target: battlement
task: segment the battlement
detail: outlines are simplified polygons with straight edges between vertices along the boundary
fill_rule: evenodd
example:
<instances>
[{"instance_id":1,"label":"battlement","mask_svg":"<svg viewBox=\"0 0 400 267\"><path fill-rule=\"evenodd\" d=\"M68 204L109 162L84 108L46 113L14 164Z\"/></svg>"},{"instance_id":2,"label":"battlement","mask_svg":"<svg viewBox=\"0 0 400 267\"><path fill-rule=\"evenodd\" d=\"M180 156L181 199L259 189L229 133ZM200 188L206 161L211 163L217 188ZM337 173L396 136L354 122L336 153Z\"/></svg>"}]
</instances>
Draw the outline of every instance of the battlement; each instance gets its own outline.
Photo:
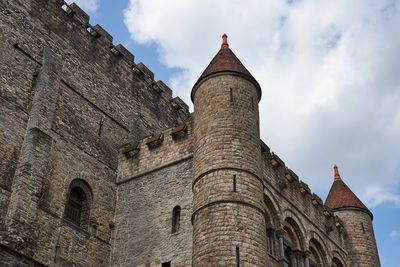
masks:
<instances>
[{"instance_id":1,"label":"battlement","mask_svg":"<svg viewBox=\"0 0 400 267\"><path fill-rule=\"evenodd\" d=\"M193 152L192 143L193 127L191 118L183 124L146 137L135 143L128 143L120 148L118 178L117 183L120 184L153 170L161 168L163 166L172 164L177 161L191 157Z\"/></svg>"},{"instance_id":2,"label":"battlement","mask_svg":"<svg viewBox=\"0 0 400 267\"><path fill-rule=\"evenodd\" d=\"M188 114L189 110L188 105L178 97L172 98L172 91L162 80L155 81L154 73L142 62L138 63L134 63L135 56L121 44L113 44L113 38L111 34L106 31L103 27L97 24L93 26L90 22L90 16L75 3L69 4L62 0L53 0L57 6L68 15L68 19L64 19L64 23L70 23L79 24L82 30L87 31L87 38L89 38L91 42L101 42L105 49L109 51L108 56L100 53L94 57L98 57L107 56L107 60L113 61L118 60L125 62L120 64L127 64L131 71L144 80L148 88L157 92L170 102L173 107L181 109ZM92 53L96 51L91 51Z\"/></svg>"}]
</instances>

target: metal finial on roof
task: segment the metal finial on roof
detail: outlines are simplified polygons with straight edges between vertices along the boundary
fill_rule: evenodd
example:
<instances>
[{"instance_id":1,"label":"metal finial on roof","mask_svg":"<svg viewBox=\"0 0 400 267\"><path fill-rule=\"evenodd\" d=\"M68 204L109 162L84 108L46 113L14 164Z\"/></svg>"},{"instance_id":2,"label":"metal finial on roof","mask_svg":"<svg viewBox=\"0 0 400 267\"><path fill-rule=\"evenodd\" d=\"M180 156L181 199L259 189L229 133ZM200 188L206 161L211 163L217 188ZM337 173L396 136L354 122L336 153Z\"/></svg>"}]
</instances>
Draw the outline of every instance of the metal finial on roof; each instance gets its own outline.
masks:
<instances>
[{"instance_id":1,"label":"metal finial on roof","mask_svg":"<svg viewBox=\"0 0 400 267\"><path fill-rule=\"evenodd\" d=\"M229 37L224 33L222 36L222 41L221 48L228 48L229 46L227 39Z\"/></svg>"},{"instance_id":2,"label":"metal finial on roof","mask_svg":"<svg viewBox=\"0 0 400 267\"><path fill-rule=\"evenodd\" d=\"M334 179L335 181L340 180L341 180L340 174L339 173L338 166L335 164L333 168L334 168Z\"/></svg>"}]
</instances>

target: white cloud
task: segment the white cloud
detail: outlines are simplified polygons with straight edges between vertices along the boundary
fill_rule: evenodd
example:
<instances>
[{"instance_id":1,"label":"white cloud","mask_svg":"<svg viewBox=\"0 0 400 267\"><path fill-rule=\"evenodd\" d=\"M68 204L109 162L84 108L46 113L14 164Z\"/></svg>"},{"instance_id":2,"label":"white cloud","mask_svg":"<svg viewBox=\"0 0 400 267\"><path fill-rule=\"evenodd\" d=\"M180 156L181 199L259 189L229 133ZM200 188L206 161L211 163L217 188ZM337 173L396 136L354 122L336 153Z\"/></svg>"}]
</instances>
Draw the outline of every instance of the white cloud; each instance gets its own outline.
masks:
<instances>
[{"instance_id":1,"label":"white cloud","mask_svg":"<svg viewBox=\"0 0 400 267\"><path fill-rule=\"evenodd\" d=\"M99 6L99 1L101 0L68 0L65 2L68 2L70 4L74 2L81 8L85 11L92 14L96 12Z\"/></svg>"},{"instance_id":2,"label":"white cloud","mask_svg":"<svg viewBox=\"0 0 400 267\"><path fill-rule=\"evenodd\" d=\"M334 162L339 165L343 178L355 192L371 205L377 205L383 202L390 201L398 203L400 174L400 74L400 11L399 2L394 0L317 1L307 0L302 1L220 0L186 1L180 0L132 0L124 13L124 19L134 41L141 43L155 42L158 46L161 60L166 66L184 69L170 80L174 92L190 103L189 93L192 86L220 47L220 35L225 31L229 36L230 47L260 83L263 89L263 97L260 103L261 129L262 139L286 161L287 165L295 171L317 191L326 193L332 181L331 168ZM371 195L371 188L378 188L382 197Z\"/></svg>"},{"instance_id":3,"label":"white cloud","mask_svg":"<svg viewBox=\"0 0 400 267\"><path fill-rule=\"evenodd\" d=\"M393 192L389 189L380 187L381 186L377 185L375 186L367 186L363 195L362 196L365 201L366 199L366 204L369 204L370 207L374 207L382 203L388 202L392 202L393 203L398 207L400 207L400 195Z\"/></svg>"}]
</instances>

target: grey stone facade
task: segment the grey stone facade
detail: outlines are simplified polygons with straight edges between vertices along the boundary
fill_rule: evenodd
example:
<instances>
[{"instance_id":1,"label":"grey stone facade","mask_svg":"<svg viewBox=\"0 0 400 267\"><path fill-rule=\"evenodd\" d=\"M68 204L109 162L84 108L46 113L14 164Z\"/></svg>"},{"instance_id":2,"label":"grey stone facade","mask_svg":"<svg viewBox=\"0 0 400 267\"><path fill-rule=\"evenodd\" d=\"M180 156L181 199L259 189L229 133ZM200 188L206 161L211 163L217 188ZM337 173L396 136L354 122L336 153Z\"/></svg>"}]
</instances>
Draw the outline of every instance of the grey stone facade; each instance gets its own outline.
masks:
<instances>
[{"instance_id":1,"label":"grey stone facade","mask_svg":"<svg viewBox=\"0 0 400 267\"><path fill-rule=\"evenodd\" d=\"M40 265L51 266L109 266L113 241L114 217L117 189L118 149L123 145L182 122L189 115L187 107L178 99L172 99L172 91L160 81L154 81L154 75L142 64L134 64L134 56L120 45L113 45L111 36L98 25L87 27L90 18L75 5L69 7L61 6L58 0L48 1L34 0L30 1L1 1L0 6L0 49L1 53L0 106L0 166L1 246L8 248L1 251L1 259L9 258L16 253L26 262L36 262ZM65 207L72 181L82 181L90 186L91 194L90 219L83 228L65 220Z\"/></svg>"},{"instance_id":2,"label":"grey stone facade","mask_svg":"<svg viewBox=\"0 0 400 267\"><path fill-rule=\"evenodd\" d=\"M230 73L218 74L198 84L194 98L195 112L190 115L187 105L178 98L172 98L172 91L161 81L155 81L153 73L142 63L134 63L134 56L121 45L113 45L111 36L99 25L90 25L89 17L76 4L68 5L58 0L5 0L0 3L0 187L0 266L215 266L287 266L306 267L315 266L354 267L379 266L379 258L374 237L371 217L366 212L349 210L331 211L259 137L258 93L251 81ZM82 205L74 210L75 200ZM78 200L72 196L79 189Z\"/></svg>"}]
</instances>

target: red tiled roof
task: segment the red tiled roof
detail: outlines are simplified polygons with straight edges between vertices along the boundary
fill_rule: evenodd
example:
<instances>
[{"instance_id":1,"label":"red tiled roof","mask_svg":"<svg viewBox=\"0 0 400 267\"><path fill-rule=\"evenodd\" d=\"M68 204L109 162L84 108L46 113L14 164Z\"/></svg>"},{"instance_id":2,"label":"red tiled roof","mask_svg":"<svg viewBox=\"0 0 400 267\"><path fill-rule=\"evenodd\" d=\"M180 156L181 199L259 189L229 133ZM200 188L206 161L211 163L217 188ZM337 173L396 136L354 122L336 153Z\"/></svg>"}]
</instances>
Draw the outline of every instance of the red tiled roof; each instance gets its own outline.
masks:
<instances>
[{"instance_id":1,"label":"red tiled roof","mask_svg":"<svg viewBox=\"0 0 400 267\"><path fill-rule=\"evenodd\" d=\"M229 47L227 40L227 34L222 35L223 41L221 45L221 48L209 64L193 87L192 94L192 100L193 102L194 92L196 87L200 82L203 79L213 74L221 72L233 72L238 74L242 76L252 82L253 82L257 89L259 94L259 98L261 98L261 90L259 84L232 51Z\"/></svg>"},{"instance_id":2,"label":"red tiled roof","mask_svg":"<svg viewBox=\"0 0 400 267\"><path fill-rule=\"evenodd\" d=\"M334 169L334 181L327 198L325 202L325 205L332 209L332 210L349 207L364 209L370 213L368 209L356 195L352 191L344 182L341 178L337 167L335 164Z\"/></svg>"}]
</instances>

